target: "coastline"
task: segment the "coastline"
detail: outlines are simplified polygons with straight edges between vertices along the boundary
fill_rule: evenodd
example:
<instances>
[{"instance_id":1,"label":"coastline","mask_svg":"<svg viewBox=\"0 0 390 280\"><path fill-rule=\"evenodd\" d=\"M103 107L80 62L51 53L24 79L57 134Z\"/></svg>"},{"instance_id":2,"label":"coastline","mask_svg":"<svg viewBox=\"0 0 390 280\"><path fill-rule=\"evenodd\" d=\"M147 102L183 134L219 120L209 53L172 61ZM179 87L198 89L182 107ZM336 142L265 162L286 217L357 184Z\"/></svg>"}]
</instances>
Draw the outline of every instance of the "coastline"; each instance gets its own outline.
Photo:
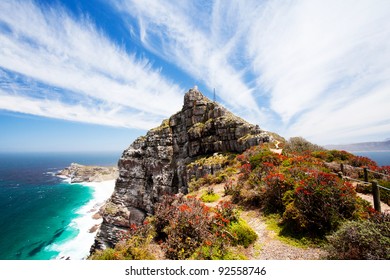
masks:
<instances>
[{"instance_id":1,"label":"coastline","mask_svg":"<svg viewBox=\"0 0 390 280\"><path fill-rule=\"evenodd\" d=\"M54 243L49 245L47 249L57 251L59 253L55 259L60 260L78 260L87 259L89 252L101 223L102 223L102 219L98 213L101 206L103 206L106 201L111 195L114 190L115 184L115 178L110 180L97 182L86 182L76 183L78 184L92 189L93 193L92 198L88 203L80 207L76 212L79 215L66 227L70 227L75 231L77 231L77 235L60 243ZM70 183L70 179L67 178L63 181Z\"/></svg>"}]
</instances>

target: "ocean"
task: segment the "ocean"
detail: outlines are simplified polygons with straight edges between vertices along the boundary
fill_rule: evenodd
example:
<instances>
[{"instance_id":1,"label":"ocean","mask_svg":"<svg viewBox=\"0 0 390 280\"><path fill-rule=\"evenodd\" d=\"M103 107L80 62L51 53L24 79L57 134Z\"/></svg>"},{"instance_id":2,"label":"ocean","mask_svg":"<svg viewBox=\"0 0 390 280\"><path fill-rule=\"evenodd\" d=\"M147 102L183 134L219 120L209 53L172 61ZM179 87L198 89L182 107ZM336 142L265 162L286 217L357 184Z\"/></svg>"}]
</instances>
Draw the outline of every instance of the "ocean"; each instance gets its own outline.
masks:
<instances>
[{"instance_id":1,"label":"ocean","mask_svg":"<svg viewBox=\"0 0 390 280\"><path fill-rule=\"evenodd\" d=\"M80 259L85 258L93 241L93 235L88 232L88 227L99 221L92 219L91 214L112 193L114 180L99 184L71 184L66 180L56 177L55 173L75 162L86 165L115 166L121 153L86 153L82 154L56 153L39 153L21 154L0 154L0 260L44 260L62 258Z\"/></svg>"},{"instance_id":2,"label":"ocean","mask_svg":"<svg viewBox=\"0 0 390 280\"><path fill-rule=\"evenodd\" d=\"M369 158L373 160L380 166L390 165L390 151L363 151L359 152L350 152L352 153L359 156L364 156Z\"/></svg>"}]
</instances>

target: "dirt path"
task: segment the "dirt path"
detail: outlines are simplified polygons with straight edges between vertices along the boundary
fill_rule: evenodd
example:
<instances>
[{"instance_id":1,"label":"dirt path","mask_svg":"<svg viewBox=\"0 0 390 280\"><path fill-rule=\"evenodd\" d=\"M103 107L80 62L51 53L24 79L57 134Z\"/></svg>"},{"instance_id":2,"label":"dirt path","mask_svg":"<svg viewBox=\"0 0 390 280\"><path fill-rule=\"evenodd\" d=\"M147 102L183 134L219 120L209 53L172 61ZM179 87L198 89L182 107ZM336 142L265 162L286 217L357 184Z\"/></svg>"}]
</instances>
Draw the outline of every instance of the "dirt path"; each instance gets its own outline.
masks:
<instances>
[{"instance_id":1,"label":"dirt path","mask_svg":"<svg viewBox=\"0 0 390 280\"><path fill-rule=\"evenodd\" d=\"M246 254L249 259L278 260L313 260L320 259L325 255L325 251L317 248L300 248L285 243L278 239L275 232L267 228L265 220L261 213L257 210L251 210L249 211L244 211L240 212L240 217L245 220L254 231L258 234L258 238L253 246L252 246L246 250ZM232 196L224 196L224 184L218 184L213 186L214 192L220 196L217 202L209 203L204 203L210 207L216 207L220 201L230 201ZM201 189L197 194L198 198L207 189Z\"/></svg>"},{"instance_id":2,"label":"dirt path","mask_svg":"<svg viewBox=\"0 0 390 280\"><path fill-rule=\"evenodd\" d=\"M372 206L372 208L374 204L373 201L373 196L369 194L367 194L357 193L358 196L369 202ZM381 211L384 212L389 213L390 215L390 206L382 202L381 203Z\"/></svg>"},{"instance_id":3,"label":"dirt path","mask_svg":"<svg viewBox=\"0 0 390 280\"><path fill-rule=\"evenodd\" d=\"M268 229L264 219L258 211L251 210L241 213L241 217L245 220L258 235L258 238L253 247L249 253L251 259L278 260L312 260L321 259L325 255L325 251L317 248L299 248L285 243L277 239L276 233L273 231Z\"/></svg>"},{"instance_id":4,"label":"dirt path","mask_svg":"<svg viewBox=\"0 0 390 280\"><path fill-rule=\"evenodd\" d=\"M282 154L282 150L283 149L279 148L280 141L276 140L275 139L276 144L275 142L275 149L270 149L271 151L278 154Z\"/></svg>"}]
</instances>

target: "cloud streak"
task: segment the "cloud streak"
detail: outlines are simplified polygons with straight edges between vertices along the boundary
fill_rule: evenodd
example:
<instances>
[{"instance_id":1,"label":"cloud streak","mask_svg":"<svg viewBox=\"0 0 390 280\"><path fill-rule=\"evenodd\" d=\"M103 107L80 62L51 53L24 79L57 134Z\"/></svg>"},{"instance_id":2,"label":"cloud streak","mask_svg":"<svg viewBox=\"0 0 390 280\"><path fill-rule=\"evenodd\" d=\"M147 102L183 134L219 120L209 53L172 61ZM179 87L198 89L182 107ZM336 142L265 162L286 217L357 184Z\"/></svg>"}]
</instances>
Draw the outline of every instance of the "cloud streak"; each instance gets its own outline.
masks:
<instances>
[{"instance_id":1,"label":"cloud streak","mask_svg":"<svg viewBox=\"0 0 390 280\"><path fill-rule=\"evenodd\" d=\"M241 67L243 57L239 57L242 41L241 42L244 26L238 23L243 15L237 17L235 13L239 7L238 3L227 5L217 0L212 6L209 1L180 1L179 3L170 1L130 1L112 1L113 5L126 17L134 18L138 21L140 42L149 50L174 64L193 77L206 85L210 91L216 88L219 98L235 111L243 114L247 117L265 120L266 116L261 107L259 107L253 94L253 88L245 82L245 67Z\"/></svg>"},{"instance_id":2,"label":"cloud streak","mask_svg":"<svg viewBox=\"0 0 390 280\"><path fill-rule=\"evenodd\" d=\"M321 144L368 140L388 137L389 128L386 124L389 118L385 106L390 103L390 96L384 93L390 90L389 78L390 70L390 2L385 0L367 1L313 1L309 0L293 1L197 1L182 1L178 4L167 1L154 1L112 0L113 5L128 17L138 19L139 37L144 46L203 82L210 89L216 87L225 103L239 114L286 136L300 135Z\"/></svg>"},{"instance_id":3,"label":"cloud streak","mask_svg":"<svg viewBox=\"0 0 390 280\"><path fill-rule=\"evenodd\" d=\"M377 123L389 120L385 104L389 104L389 95L383 93L390 88L389 78L390 72L390 25L389 20L390 3L385 1L298 1L285 4L270 1L263 12L268 16L257 19L248 37L248 50L253 60L252 66L257 77L258 86L268 90L270 97L270 106L282 119L286 127L285 132L290 135L298 134L306 135L315 141L324 143L345 142L351 139L383 137L383 132L390 132L387 126L377 126Z\"/></svg>"},{"instance_id":4,"label":"cloud streak","mask_svg":"<svg viewBox=\"0 0 390 280\"><path fill-rule=\"evenodd\" d=\"M0 78L3 82L7 79L6 72L17 73L27 79L40 82L50 88L62 88L61 96L56 99L48 100L43 91L42 96L34 98L24 96L25 92L18 91L18 87L12 92L3 90L0 108L30 114L36 114L50 117L61 118L108 125L138 128L146 128L154 125L163 117L168 116L180 108L182 90L173 82L161 75L160 71L154 69L147 59L138 59L113 43L86 18L75 20L66 11L59 7L40 7L33 2L27 1L0 1L0 67L7 71L2 71ZM83 105L72 106L68 104L68 99L81 103ZM41 110L36 111L22 104L32 104ZM75 119L73 110L80 110ZM49 104L53 106L53 110L47 110ZM95 111L96 104L100 105L99 109ZM142 120L141 116L149 116ZM54 114L57 110L61 114Z\"/></svg>"},{"instance_id":5,"label":"cloud streak","mask_svg":"<svg viewBox=\"0 0 390 280\"><path fill-rule=\"evenodd\" d=\"M129 38L148 51L140 54L131 54L108 38L88 17L75 19L58 6L38 6L35 1L0 1L0 108L51 117L125 127L148 128L179 109L184 90L177 86L181 81L171 81L182 74L173 70L164 72L164 62L154 66L148 59L138 57L152 53L184 72L211 92L215 87L220 101L239 115L263 127L287 137L302 136L320 144L368 141L387 138L390 131L388 110L390 85L390 2L386 0L272 1L204 1L124 0L110 0L113 11L128 26ZM76 118L73 110L80 110Z\"/></svg>"}]
</instances>

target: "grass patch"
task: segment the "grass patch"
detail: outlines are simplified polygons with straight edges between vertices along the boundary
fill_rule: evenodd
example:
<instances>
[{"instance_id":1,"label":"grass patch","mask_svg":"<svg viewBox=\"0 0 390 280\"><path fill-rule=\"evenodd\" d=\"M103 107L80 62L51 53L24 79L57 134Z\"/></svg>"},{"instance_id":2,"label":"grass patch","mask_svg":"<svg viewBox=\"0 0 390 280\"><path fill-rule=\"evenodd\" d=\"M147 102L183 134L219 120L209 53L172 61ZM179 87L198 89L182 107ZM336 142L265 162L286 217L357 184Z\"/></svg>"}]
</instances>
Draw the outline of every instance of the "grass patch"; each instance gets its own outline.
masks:
<instances>
[{"instance_id":1,"label":"grass patch","mask_svg":"<svg viewBox=\"0 0 390 280\"><path fill-rule=\"evenodd\" d=\"M245 220L241 219L240 219L236 222L232 222L229 227L229 230L237 239L232 242L234 246L241 245L246 248L253 243L254 243L258 236L254 230L249 226Z\"/></svg>"},{"instance_id":2,"label":"grass patch","mask_svg":"<svg viewBox=\"0 0 390 280\"><path fill-rule=\"evenodd\" d=\"M248 260L248 258L241 252L240 248L226 248L223 250L217 246L200 246L189 259L194 260Z\"/></svg>"},{"instance_id":3,"label":"grass patch","mask_svg":"<svg viewBox=\"0 0 390 280\"><path fill-rule=\"evenodd\" d=\"M253 249L254 249L253 254L254 258L259 258L261 255L261 253L263 249L263 244L257 243L255 243Z\"/></svg>"},{"instance_id":4,"label":"grass patch","mask_svg":"<svg viewBox=\"0 0 390 280\"><path fill-rule=\"evenodd\" d=\"M270 214L265 217L266 221L267 229L275 232L277 236L277 239L287 244L295 247L307 249L309 247L316 247L323 246L327 243L325 239L321 239L317 237L315 238L310 237L303 234L298 234L294 232L289 231L287 227L284 227L281 223L281 216L278 214Z\"/></svg>"},{"instance_id":5,"label":"grass patch","mask_svg":"<svg viewBox=\"0 0 390 280\"><path fill-rule=\"evenodd\" d=\"M220 197L218 194L214 193L208 194L210 193L206 192L201 196L201 200L206 203L209 203L217 201Z\"/></svg>"}]
</instances>

